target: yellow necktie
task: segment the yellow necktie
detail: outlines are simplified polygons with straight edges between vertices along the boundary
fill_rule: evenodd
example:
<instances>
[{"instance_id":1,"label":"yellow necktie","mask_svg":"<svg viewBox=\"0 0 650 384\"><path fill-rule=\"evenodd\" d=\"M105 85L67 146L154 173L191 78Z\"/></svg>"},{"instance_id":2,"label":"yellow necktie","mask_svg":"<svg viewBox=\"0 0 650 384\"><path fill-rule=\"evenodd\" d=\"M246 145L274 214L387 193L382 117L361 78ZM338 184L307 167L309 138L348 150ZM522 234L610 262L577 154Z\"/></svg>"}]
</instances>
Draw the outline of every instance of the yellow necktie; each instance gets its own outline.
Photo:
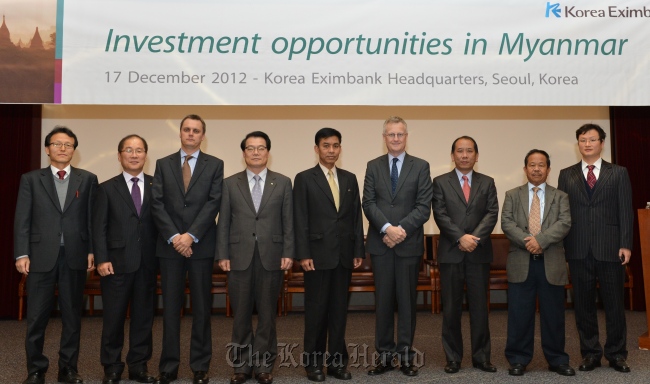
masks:
<instances>
[{"instance_id":1,"label":"yellow necktie","mask_svg":"<svg viewBox=\"0 0 650 384\"><path fill-rule=\"evenodd\" d=\"M529 229L530 233L534 236L541 232L541 206L539 197L536 192L541 188L537 187L533 187L533 198L532 203L530 208L529 221Z\"/></svg>"},{"instance_id":2,"label":"yellow necktie","mask_svg":"<svg viewBox=\"0 0 650 384\"><path fill-rule=\"evenodd\" d=\"M339 191L337 186L335 182L333 172L330 170L328 170L328 180L334 200L335 206L338 212L340 203L339 200Z\"/></svg>"}]
</instances>

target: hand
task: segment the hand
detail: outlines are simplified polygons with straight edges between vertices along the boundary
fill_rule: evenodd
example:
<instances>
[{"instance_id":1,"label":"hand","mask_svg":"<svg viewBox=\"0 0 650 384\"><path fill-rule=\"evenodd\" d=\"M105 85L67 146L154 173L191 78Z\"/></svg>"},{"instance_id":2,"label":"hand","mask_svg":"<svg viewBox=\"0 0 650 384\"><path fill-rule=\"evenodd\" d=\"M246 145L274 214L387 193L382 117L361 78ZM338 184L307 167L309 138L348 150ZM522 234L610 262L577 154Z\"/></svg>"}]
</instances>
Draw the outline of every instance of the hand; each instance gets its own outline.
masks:
<instances>
[{"instance_id":1,"label":"hand","mask_svg":"<svg viewBox=\"0 0 650 384\"><path fill-rule=\"evenodd\" d=\"M300 260L301 267L305 270L303 271L311 271L315 270L313 259L304 259Z\"/></svg>"},{"instance_id":2,"label":"hand","mask_svg":"<svg viewBox=\"0 0 650 384\"><path fill-rule=\"evenodd\" d=\"M362 263L363 259L361 258L354 258L353 261L353 268L358 268Z\"/></svg>"},{"instance_id":3,"label":"hand","mask_svg":"<svg viewBox=\"0 0 650 384\"><path fill-rule=\"evenodd\" d=\"M397 244L396 242L392 241L388 235L385 235L382 239L383 242L390 248L394 248Z\"/></svg>"},{"instance_id":4,"label":"hand","mask_svg":"<svg viewBox=\"0 0 650 384\"><path fill-rule=\"evenodd\" d=\"M100 276L106 276L110 274L114 274L114 270L111 262L102 262L104 263L100 263L97 267L97 272L98 272Z\"/></svg>"},{"instance_id":5,"label":"hand","mask_svg":"<svg viewBox=\"0 0 650 384\"><path fill-rule=\"evenodd\" d=\"M230 260L224 259L218 261L218 264L221 269L226 272L230 271Z\"/></svg>"},{"instance_id":6,"label":"hand","mask_svg":"<svg viewBox=\"0 0 650 384\"><path fill-rule=\"evenodd\" d=\"M185 233L180 235L176 236L172 239L172 244L175 250L183 256L186 257L190 257L192 254L191 246L193 243L193 238L187 233Z\"/></svg>"},{"instance_id":7,"label":"hand","mask_svg":"<svg viewBox=\"0 0 650 384\"><path fill-rule=\"evenodd\" d=\"M619 258L621 259L622 265L625 265L629 263L631 256L631 250L626 248L623 248L619 249Z\"/></svg>"},{"instance_id":8,"label":"hand","mask_svg":"<svg viewBox=\"0 0 650 384\"><path fill-rule=\"evenodd\" d=\"M468 252L473 252L476 248L478 245L479 240L480 242L480 238L477 237L470 234L464 234L459 240L459 248L461 251Z\"/></svg>"},{"instance_id":9,"label":"hand","mask_svg":"<svg viewBox=\"0 0 650 384\"><path fill-rule=\"evenodd\" d=\"M543 250L537 241L535 237L531 236L529 236L523 239L526 243L526 249L532 254L542 254Z\"/></svg>"},{"instance_id":10,"label":"hand","mask_svg":"<svg viewBox=\"0 0 650 384\"><path fill-rule=\"evenodd\" d=\"M18 272L27 276L29 272L30 262L30 261L29 257L24 257L17 260L16 260L15 264Z\"/></svg>"},{"instance_id":11,"label":"hand","mask_svg":"<svg viewBox=\"0 0 650 384\"><path fill-rule=\"evenodd\" d=\"M293 261L293 259L289 258L282 258L281 261L281 270L288 270L292 267Z\"/></svg>"},{"instance_id":12,"label":"hand","mask_svg":"<svg viewBox=\"0 0 650 384\"><path fill-rule=\"evenodd\" d=\"M391 241L392 241L396 244L398 244L405 240L407 234L403 228L396 226L390 226L386 228L386 236L383 237L389 237Z\"/></svg>"},{"instance_id":13,"label":"hand","mask_svg":"<svg viewBox=\"0 0 650 384\"><path fill-rule=\"evenodd\" d=\"M95 269L94 260L94 254L90 253L88 255L88 259L87 270L90 271L94 270Z\"/></svg>"}]
</instances>

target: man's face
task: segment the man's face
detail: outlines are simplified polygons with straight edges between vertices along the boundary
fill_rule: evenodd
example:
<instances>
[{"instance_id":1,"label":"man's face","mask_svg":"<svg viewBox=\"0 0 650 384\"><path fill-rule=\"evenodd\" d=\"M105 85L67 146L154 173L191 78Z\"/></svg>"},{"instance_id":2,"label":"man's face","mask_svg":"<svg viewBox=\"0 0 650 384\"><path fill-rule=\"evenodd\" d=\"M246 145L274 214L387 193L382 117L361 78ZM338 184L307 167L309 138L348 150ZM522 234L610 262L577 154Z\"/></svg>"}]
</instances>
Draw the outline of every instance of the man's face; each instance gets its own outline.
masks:
<instances>
[{"instance_id":1,"label":"man's face","mask_svg":"<svg viewBox=\"0 0 650 384\"><path fill-rule=\"evenodd\" d=\"M121 151L118 154L118 159L123 167L124 171L134 176L138 175L142 171L145 164L147 154L145 151L144 144L141 139L133 137L125 141Z\"/></svg>"},{"instance_id":2,"label":"man's face","mask_svg":"<svg viewBox=\"0 0 650 384\"><path fill-rule=\"evenodd\" d=\"M46 154L50 157L50 161L52 165L59 169L62 169L69 165L74 154L74 139L64 133L56 133L51 137L49 146L45 147ZM55 145L62 144L57 148Z\"/></svg>"},{"instance_id":3,"label":"man's face","mask_svg":"<svg viewBox=\"0 0 650 384\"><path fill-rule=\"evenodd\" d=\"M535 186L539 186L541 184L545 182L550 172L550 167L547 166L547 161L546 157L542 154L538 153L534 153L528 157L527 164L524 168L528 181Z\"/></svg>"},{"instance_id":4,"label":"man's face","mask_svg":"<svg viewBox=\"0 0 650 384\"><path fill-rule=\"evenodd\" d=\"M199 149L205 135L203 129L201 121L188 118L184 121L180 130L180 134L181 144L185 152L193 152Z\"/></svg>"},{"instance_id":5,"label":"man's face","mask_svg":"<svg viewBox=\"0 0 650 384\"><path fill-rule=\"evenodd\" d=\"M243 154L246 163L248 167L253 170L262 170L266 165L268 161L268 156L269 152L266 146L266 140L260 137L251 137L246 140L245 147Z\"/></svg>"},{"instance_id":6,"label":"man's face","mask_svg":"<svg viewBox=\"0 0 650 384\"><path fill-rule=\"evenodd\" d=\"M318 154L320 163L329 169L332 169L339 157L341 150L340 142L337 136L333 136L319 140L319 145L314 147L315 153Z\"/></svg>"},{"instance_id":7,"label":"man's face","mask_svg":"<svg viewBox=\"0 0 650 384\"><path fill-rule=\"evenodd\" d=\"M579 150L581 154L584 159L595 159L599 158L602 151L604 147L604 142L600 141L598 132L595 130L589 130L583 134L578 137L578 142Z\"/></svg>"},{"instance_id":8,"label":"man's face","mask_svg":"<svg viewBox=\"0 0 650 384\"><path fill-rule=\"evenodd\" d=\"M398 155L404 152L406 146L407 140L408 135L406 131L406 128L403 123L390 123L385 126L385 131L383 135L388 151L391 155Z\"/></svg>"},{"instance_id":9,"label":"man's face","mask_svg":"<svg viewBox=\"0 0 650 384\"><path fill-rule=\"evenodd\" d=\"M475 151L474 144L471 140L467 139L459 139L455 145L454 151L451 155L451 159L455 164L455 166L460 172L465 174L469 172L473 169L474 165L478 160L479 154Z\"/></svg>"}]
</instances>

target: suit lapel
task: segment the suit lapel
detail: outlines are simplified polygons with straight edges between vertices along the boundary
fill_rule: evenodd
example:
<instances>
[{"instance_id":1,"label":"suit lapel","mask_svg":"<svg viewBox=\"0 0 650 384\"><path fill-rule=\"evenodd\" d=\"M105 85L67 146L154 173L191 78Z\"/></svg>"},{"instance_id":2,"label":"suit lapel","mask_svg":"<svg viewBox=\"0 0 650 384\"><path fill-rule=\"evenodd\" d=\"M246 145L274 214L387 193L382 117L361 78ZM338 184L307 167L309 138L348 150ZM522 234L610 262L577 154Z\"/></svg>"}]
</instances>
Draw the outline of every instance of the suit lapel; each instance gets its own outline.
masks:
<instances>
[{"instance_id":1,"label":"suit lapel","mask_svg":"<svg viewBox=\"0 0 650 384\"><path fill-rule=\"evenodd\" d=\"M174 154L170 156L169 161L170 159L170 166L173 174L176 180L180 190L184 196L185 192L182 174L182 166L180 162L181 161L180 150Z\"/></svg>"},{"instance_id":2,"label":"suit lapel","mask_svg":"<svg viewBox=\"0 0 650 384\"><path fill-rule=\"evenodd\" d=\"M56 190L54 183L53 175L50 167L41 169L41 183L46 192L49 196L53 203L59 211L61 211L61 207Z\"/></svg>"},{"instance_id":3,"label":"suit lapel","mask_svg":"<svg viewBox=\"0 0 650 384\"><path fill-rule=\"evenodd\" d=\"M207 156L203 155L198 157L195 166L194 171L190 180L187 191L189 192L192 187L196 182L199 178L202 172L203 172L207 165L208 160ZM182 178L182 168L181 170L181 180Z\"/></svg>"},{"instance_id":4,"label":"suit lapel","mask_svg":"<svg viewBox=\"0 0 650 384\"><path fill-rule=\"evenodd\" d=\"M246 202L253 213L255 214L255 208L252 199L251 191L250 191L248 179L246 171L242 171L237 177L237 185L243 198Z\"/></svg>"},{"instance_id":5,"label":"suit lapel","mask_svg":"<svg viewBox=\"0 0 650 384\"><path fill-rule=\"evenodd\" d=\"M319 165L315 165L317 166L313 170L312 175L316 184L322 191L331 203L335 207L334 198L332 192L327 179ZM339 183L342 181L339 174ZM340 186L338 190L341 190Z\"/></svg>"},{"instance_id":6,"label":"suit lapel","mask_svg":"<svg viewBox=\"0 0 650 384\"><path fill-rule=\"evenodd\" d=\"M138 215L131 195L129 192L127 183L123 176L124 175L120 175L114 180L113 185L116 190L117 194L121 196L125 203L136 216Z\"/></svg>"},{"instance_id":7,"label":"suit lapel","mask_svg":"<svg viewBox=\"0 0 650 384\"><path fill-rule=\"evenodd\" d=\"M258 212L261 212L264 207L273 193L277 185L275 172L274 174L271 170L267 170L267 176L265 181L264 186L262 197L260 205Z\"/></svg>"},{"instance_id":8,"label":"suit lapel","mask_svg":"<svg viewBox=\"0 0 650 384\"><path fill-rule=\"evenodd\" d=\"M348 194L346 193L348 188L349 180L347 176L341 172L337 171L337 174L339 186L339 213L341 210L341 208L347 200L346 198Z\"/></svg>"},{"instance_id":9,"label":"suit lapel","mask_svg":"<svg viewBox=\"0 0 650 384\"><path fill-rule=\"evenodd\" d=\"M607 183L613 172L611 163L609 163L603 160L601 164L601 168L597 182L596 182L592 196L592 200L598 195L603 188L603 186Z\"/></svg>"},{"instance_id":10,"label":"suit lapel","mask_svg":"<svg viewBox=\"0 0 650 384\"><path fill-rule=\"evenodd\" d=\"M471 205L479 190L483 180L482 175L478 173L475 171L473 171L470 189L470 193L469 200L467 204L468 206ZM462 188L460 186L460 181L459 183L458 179L456 184L459 189L458 190L462 193ZM464 194L463 194L462 195L464 200Z\"/></svg>"},{"instance_id":11,"label":"suit lapel","mask_svg":"<svg viewBox=\"0 0 650 384\"><path fill-rule=\"evenodd\" d=\"M529 197L528 184L525 184L519 188L518 195L522 210L524 213L526 226L528 224L529 220L529 209L530 211Z\"/></svg>"},{"instance_id":12,"label":"suit lapel","mask_svg":"<svg viewBox=\"0 0 650 384\"><path fill-rule=\"evenodd\" d=\"M146 210L149 209L150 205L151 197L151 188L153 180L153 177L145 174L144 177L143 204L142 202L141 212L141 216L143 216Z\"/></svg>"},{"instance_id":13,"label":"suit lapel","mask_svg":"<svg viewBox=\"0 0 650 384\"><path fill-rule=\"evenodd\" d=\"M397 186L393 198L398 195L399 191L404 184L406 179L407 179L409 174L413 167L413 159L406 153L399 176ZM389 174L389 181L390 179L390 172ZM392 192L392 186L391 189Z\"/></svg>"},{"instance_id":14,"label":"suit lapel","mask_svg":"<svg viewBox=\"0 0 650 384\"><path fill-rule=\"evenodd\" d=\"M556 193L556 189L552 187L550 187L547 183L545 191L545 203L542 222L542 227L543 227L546 220Z\"/></svg>"},{"instance_id":15,"label":"suit lapel","mask_svg":"<svg viewBox=\"0 0 650 384\"><path fill-rule=\"evenodd\" d=\"M388 161L388 155L386 154L380 158L379 164L380 166L380 170L379 174L380 174L383 180L388 192L388 194L392 196L392 189L390 177L390 173Z\"/></svg>"},{"instance_id":16,"label":"suit lapel","mask_svg":"<svg viewBox=\"0 0 650 384\"><path fill-rule=\"evenodd\" d=\"M70 176L66 198L64 206L62 212L65 212L71 204L77 195L79 190L79 186L82 184L83 179L80 173L73 167L71 167Z\"/></svg>"},{"instance_id":17,"label":"suit lapel","mask_svg":"<svg viewBox=\"0 0 650 384\"><path fill-rule=\"evenodd\" d=\"M587 194L585 183L585 178L582 169L582 163L580 162L571 168L571 176L578 187L579 190L584 199L589 200L589 196Z\"/></svg>"},{"instance_id":18,"label":"suit lapel","mask_svg":"<svg viewBox=\"0 0 650 384\"><path fill-rule=\"evenodd\" d=\"M461 187L455 170L452 170L448 175L448 184L449 182L451 188L456 192L460 200L467 206L470 204L465 200L464 194ZM471 188L470 189L470 202L472 198L472 190L475 188L473 187Z\"/></svg>"}]
</instances>

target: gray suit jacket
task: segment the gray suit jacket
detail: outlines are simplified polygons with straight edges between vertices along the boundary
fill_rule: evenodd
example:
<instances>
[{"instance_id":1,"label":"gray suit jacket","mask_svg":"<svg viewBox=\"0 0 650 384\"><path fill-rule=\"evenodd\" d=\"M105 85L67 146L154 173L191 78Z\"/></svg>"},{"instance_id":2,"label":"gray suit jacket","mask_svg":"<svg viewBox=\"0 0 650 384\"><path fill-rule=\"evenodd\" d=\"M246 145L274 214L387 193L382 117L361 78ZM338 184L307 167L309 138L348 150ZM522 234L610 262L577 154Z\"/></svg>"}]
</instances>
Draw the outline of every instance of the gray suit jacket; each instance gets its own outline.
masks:
<instances>
[{"instance_id":1,"label":"gray suit jacket","mask_svg":"<svg viewBox=\"0 0 650 384\"><path fill-rule=\"evenodd\" d=\"M267 271L276 271L281 269L281 258L295 258L294 246L293 205L291 180L287 177L278 173L268 170L260 205L259 212L255 212L246 172L242 171L229 177L224 180L223 196L217 230L217 244L216 259L230 259L230 270L245 270L251 263L257 238L258 247L262 264Z\"/></svg>"},{"instance_id":2,"label":"gray suit jacket","mask_svg":"<svg viewBox=\"0 0 650 384\"><path fill-rule=\"evenodd\" d=\"M97 176L87 171L71 167L66 198L63 210L60 204L50 166L21 175L14 224L14 258L27 254L30 258L30 272L46 272L54 269L59 253L61 233L64 237L66 262L72 270L87 270L87 255L92 252L91 229L91 213L93 197L97 184Z\"/></svg>"},{"instance_id":3,"label":"gray suit jacket","mask_svg":"<svg viewBox=\"0 0 650 384\"><path fill-rule=\"evenodd\" d=\"M406 231L407 237L404 241L394 247L395 255L400 256L422 256L424 252L423 225L430 219L432 192L429 163L421 159L406 154L397 184L396 193L392 194L390 175L388 160L388 155L383 155L368 162L364 182L362 206L369 223L366 245L366 250L373 255L382 255L389 249L383 242L380 230L387 223L401 227Z\"/></svg>"},{"instance_id":4,"label":"gray suit jacket","mask_svg":"<svg viewBox=\"0 0 650 384\"><path fill-rule=\"evenodd\" d=\"M490 236L498 219L498 200L494 179L478 172L473 171L469 202L466 201L455 169L450 172L439 176L433 180L433 200L432 204L434 219L440 230L440 237L438 249L438 261L442 263L461 263L466 256L468 262L477 263L492 263L493 254ZM462 252L458 247L458 240L467 233L480 238L479 246L471 253Z\"/></svg>"},{"instance_id":5,"label":"gray suit jacket","mask_svg":"<svg viewBox=\"0 0 650 384\"><path fill-rule=\"evenodd\" d=\"M562 241L569 231L571 226L571 217L569 203L569 198L567 194L547 184L545 191L545 203L542 221L541 231L535 238L543 249L546 278L550 284L563 286L568 282L566 261ZM511 242L507 263L507 274L509 282L518 283L526 281L529 269L530 254L527 250L523 239L530 236L528 231L529 215L529 197L528 184L506 191L501 220L502 230Z\"/></svg>"}]
</instances>

